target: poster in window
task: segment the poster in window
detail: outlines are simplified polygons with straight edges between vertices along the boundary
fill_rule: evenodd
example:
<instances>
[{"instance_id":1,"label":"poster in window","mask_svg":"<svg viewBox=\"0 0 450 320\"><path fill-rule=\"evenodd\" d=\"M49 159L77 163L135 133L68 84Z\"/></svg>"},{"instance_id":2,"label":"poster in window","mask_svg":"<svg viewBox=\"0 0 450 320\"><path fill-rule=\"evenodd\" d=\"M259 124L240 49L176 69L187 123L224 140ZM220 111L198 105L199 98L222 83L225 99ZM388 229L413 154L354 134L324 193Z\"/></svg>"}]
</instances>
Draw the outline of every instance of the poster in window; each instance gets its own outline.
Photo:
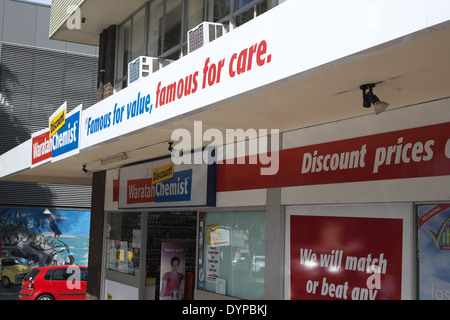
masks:
<instances>
[{"instance_id":1,"label":"poster in window","mask_svg":"<svg viewBox=\"0 0 450 320\"><path fill-rule=\"evenodd\" d=\"M450 204L443 204L439 205L419 205L418 210L419 261L419 276L420 300L450 300L450 275L448 271L450 263Z\"/></svg>"},{"instance_id":2,"label":"poster in window","mask_svg":"<svg viewBox=\"0 0 450 320\"><path fill-rule=\"evenodd\" d=\"M402 269L402 241L403 219L369 218L333 216L323 216L291 215L290 223L290 299L297 300L378 300L401 299Z\"/></svg>"},{"instance_id":3,"label":"poster in window","mask_svg":"<svg viewBox=\"0 0 450 320\"><path fill-rule=\"evenodd\" d=\"M207 239L206 243L210 245L215 245L219 244L219 240L220 234L219 236L220 229L220 225L216 224L214 225L208 225L207 228L207 235L206 233Z\"/></svg>"},{"instance_id":4,"label":"poster in window","mask_svg":"<svg viewBox=\"0 0 450 320\"><path fill-rule=\"evenodd\" d=\"M220 273L220 260L219 253L220 255L219 247L220 246L207 244L206 247L207 250L206 255L207 253L206 260L206 281L213 283L216 283Z\"/></svg>"},{"instance_id":5,"label":"poster in window","mask_svg":"<svg viewBox=\"0 0 450 320\"><path fill-rule=\"evenodd\" d=\"M160 287L160 300L182 300L184 296L185 271L186 259L186 243L180 242L161 242L161 264Z\"/></svg>"}]
</instances>

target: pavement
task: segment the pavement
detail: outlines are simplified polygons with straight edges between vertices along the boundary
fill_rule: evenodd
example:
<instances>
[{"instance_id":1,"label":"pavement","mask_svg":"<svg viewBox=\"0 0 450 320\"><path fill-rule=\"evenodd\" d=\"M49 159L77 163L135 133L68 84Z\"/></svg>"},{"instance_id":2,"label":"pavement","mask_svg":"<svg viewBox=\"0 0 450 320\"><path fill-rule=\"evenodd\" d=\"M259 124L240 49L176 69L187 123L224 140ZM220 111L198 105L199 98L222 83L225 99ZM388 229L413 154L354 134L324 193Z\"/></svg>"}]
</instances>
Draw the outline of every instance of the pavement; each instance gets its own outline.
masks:
<instances>
[{"instance_id":1,"label":"pavement","mask_svg":"<svg viewBox=\"0 0 450 320\"><path fill-rule=\"evenodd\" d=\"M1 283L0 286L0 300L19 300L18 295L18 294L21 289L21 284L15 285L13 285L13 284L8 287L4 287Z\"/></svg>"}]
</instances>

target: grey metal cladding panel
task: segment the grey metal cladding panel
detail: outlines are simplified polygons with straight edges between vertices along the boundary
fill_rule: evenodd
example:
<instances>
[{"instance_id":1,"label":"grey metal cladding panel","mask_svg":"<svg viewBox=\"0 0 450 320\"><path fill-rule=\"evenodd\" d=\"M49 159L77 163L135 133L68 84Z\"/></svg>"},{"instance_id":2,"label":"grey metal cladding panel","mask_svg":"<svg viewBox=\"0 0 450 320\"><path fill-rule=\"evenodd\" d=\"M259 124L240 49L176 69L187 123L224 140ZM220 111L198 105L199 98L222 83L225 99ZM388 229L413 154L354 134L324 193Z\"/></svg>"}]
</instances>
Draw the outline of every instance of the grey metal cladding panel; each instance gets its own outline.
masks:
<instances>
[{"instance_id":1,"label":"grey metal cladding panel","mask_svg":"<svg viewBox=\"0 0 450 320\"><path fill-rule=\"evenodd\" d=\"M10 94L9 102L13 107L10 111L12 115L17 118L21 125L30 128L30 125L37 122L44 126L48 121L48 115L45 117L43 113L37 113L32 110L32 106L33 94L33 76L35 61L35 48L21 47L4 44L2 50L2 70L7 70L14 79L12 82L7 79L2 81L8 84L1 89L6 89Z\"/></svg>"},{"instance_id":2,"label":"grey metal cladding panel","mask_svg":"<svg viewBox=\"0 0 450 320\"><path fill-rule=\"evenodd\" d=\"M5 0L0 0L0 41L3 41L3 30L4 18Z\"/></svg>"},{"instance_id":3,"label":"grey metal cladding panel","mask_svg":"<svg viewBox=\"0 0 450 320\"><path fill-rule=\"evenodd\" d=\"M51 8L46 6L39 5L31 2L8 0L0 0L0 41L4 41L10 43L26 45L49 49L92 55L98 55L98 48L95 46L91 46L75 44L69 42L53 40L49 39L49 31Z\"/></svg>"},{"instance_id":4,"label":"grey metal cladding panel","mask_svg":"<svg viewBox=\"0 0 450 320\"><path fill-rule=\"evenodd\" d=\"M26 128L20 124L20 123L16 118L12 117L4 111L2 106L0 106L0 129L1 127L0 136L0 155L10 150L20 144L24 142L30 138L30 131Z\"/></svg>"},{"instance_id":5,"label":"grey metal cladding panel","mask_svg":"<svg viewBox=\"0 0 450 320\"><path fill-rule=\"evenodd\" d=\"M53 195L52 203L54 207L74 207L91 208L91 198L92 190L91 186L71 185L44 185L50 189Z\"/></svg>"},{"instance_id":6,"label":"grey metal cladding panel","mask_svg":"<svg viewBox=\"0 0 450 320\"><path fill-rule=\"evenodd\" d=\"M67 43L63 41L58 41L49 39L50 10L50 8L42 6L37 6L37 15L36 34L35 45L42 48L60 50L65 51L67 47Z\"/></svg>"},{"instance_id":7,"label":"grey metal cladding panel","mask_svg":"<svg viewBox=\"0 0 450 320\"><path fill-rule=\"evenodd\" d=\"M98 58L90 58L82 56L71 55L70 60L66 58L66 70L70 70L70 72L64 72L64 82L65 86L64 91L65 98L68 102L68 106L72 108L82 103L84 109L90 107L96 103L97 95L97 80Z\"/></svg>"},{"instance_id":8,"label":"grey metal cladding panel","mask_svg":"<svg viewBox=\"0 0 450 320\"><path fill-rule=\"evenodd\" d=\"M33 65L33 69L29 80L32 85L32 110L35 115L42 114L47 118L46 122L48 126L48 117L63 103L61 95L64 91L64 72L66 72L65 67L65 56L66 55L54 52L43 53L35 50ZM49 103L48 107L43 109L34 104L40 105L43 103Z\"/></svg>"},{"instance_id":9,"label":"grey metal cladding panel","mask_svg":"<svg viewBox=\"0 0 450 320\"><path fill-rule=\"evenodd\" d=\"M99 52L99 50L98 46L94 46L81 44L76 43L66 42L66 48L67 52L84 54L89 55L98 56Z\"/></svg>"},{"instance_id":10,"label":"grey metal cladding panel","mask_svg":"<svg viewBox=\"0 0 450 320\"><path fill-rule=\"evenodd\" d=\"M14 125L18 128L24 128L32 133L44 128L48 127L48 119L58 107L67 101L69 112L79 104L83 104L83 108L89 107L96 103L97 66L98 62L96 57L86 56L37 48L32 48L8 44L1 44L0 90L7 93L8 101L11 106L7 108L0 106L1 110L16 120ZM12 143L12 147L16 146L13 134L17 134L17 130L10 134L2 126L0 138L0 153L6 152L5 146Z\"/></svg>"},{"instance_id":11,"label":"grey metal cladding panel","mask_svg":"<svg viewBox=\"0 0 450 320\"><path fill-rule=\"evenodd\" d=\"M5 9L3 31L3 41L7 42L35 46L35 32L36 26L37 6L32 6L24 2L12 1L6 1L5 5Z\"/></svg>"},{"instance_id":12,"label":"grey metal cladding panel","mask_svg":"<svg viewBox=\"0 0 450 320\"><path fill-rule=\"evenodd\" d=\"M20 85L19 78L24 73L21 69L19 64L17 67L4 61L14 58L14 52L9 50L2 44L1 49L2 54L0 62L0 88L3 99L3 104L0 104L0 153L3 153L13 148L19 144L30 138L30 132L23 118L20 118L21 114L29 113L30 110L21 110L15 106L15 102L19 105L28 107L31 96L29 92L29 88Z\"/></svg>"},{"instance_id":13,"label":"grey metal cladding panel","mask_svg":"<svg viewBox=\"0 0 450 320\"><path fill-rule=\"evenodd\" d=\"M77 208L89 209L91 206L91 195L92 189L90 186L70 185L40 184L36 183L12 182L0 181L0 206L13 206L32 207L36 206L41 207L54 207Z\"/></svg>"}]
</instances>

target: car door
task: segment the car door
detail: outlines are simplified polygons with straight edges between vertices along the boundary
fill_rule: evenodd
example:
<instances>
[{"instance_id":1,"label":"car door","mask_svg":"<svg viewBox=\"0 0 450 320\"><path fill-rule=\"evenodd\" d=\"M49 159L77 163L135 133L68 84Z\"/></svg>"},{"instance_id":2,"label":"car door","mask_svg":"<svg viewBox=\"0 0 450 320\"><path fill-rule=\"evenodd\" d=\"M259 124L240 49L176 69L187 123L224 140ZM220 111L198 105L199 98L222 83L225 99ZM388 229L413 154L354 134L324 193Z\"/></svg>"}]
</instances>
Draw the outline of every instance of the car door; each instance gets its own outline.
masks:
<instances>
[{"instance_id":1,"label":"car door","mask_svg":"<svg viewBox=\"0 0 450 320\"><path fill-rule=\"evenodd\" d=\"M86 281L81 281L82 275L80 269L76 266L67 267L54 269L52 278L51 282L51 286L54 293L55 298L59 300L81 300L85 299L86 287Z\"/></svg>"}]
</instances>

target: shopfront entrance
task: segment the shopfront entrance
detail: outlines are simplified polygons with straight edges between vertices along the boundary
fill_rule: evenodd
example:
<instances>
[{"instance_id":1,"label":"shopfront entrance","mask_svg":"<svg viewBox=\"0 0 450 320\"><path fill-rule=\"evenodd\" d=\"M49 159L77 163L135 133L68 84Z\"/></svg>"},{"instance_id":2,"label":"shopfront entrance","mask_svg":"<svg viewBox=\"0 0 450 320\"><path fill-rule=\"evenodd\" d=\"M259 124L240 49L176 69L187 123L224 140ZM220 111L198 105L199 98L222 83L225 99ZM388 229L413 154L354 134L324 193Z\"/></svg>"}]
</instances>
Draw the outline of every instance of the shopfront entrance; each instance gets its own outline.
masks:
<instances>
[{"instance_id":1,"label":"shopfront entrance","mask_svg":"<svg viewBox=\"0 0 450 320\"><path fill-rule=\"evenodd\" d=\"M106 300L122 299L125 295L128 299L161 300L169 299L174 300L182 299L189 300L193 299L196 244L195 234L196 236L197 211L167 211L165 212L107 212L106 237L105 241L106 251L104 291Z\"/></svg>"},{"instance_id":2,"label":"shopfront entrance","mask_svg":"<svg viewBox=\"0 0 450 320\"><path fill-rule=\"evenodd\" d=\"M105 201L106 214L105 218L104 263L104 278L103 285L104 299L161 300L193 300L195 280L197 222L200 208L215 207L215 165L173 165L170 158L127 166L109 172L106 184Z\"/></svg>"},{"instance_id":3,"label":"shopfront entrance","mask_svg":"<svg viewBox=\"0 0 450 320\"><path fill-rule=\"evenodd\" d=\"M146 256L146 275L144 299L149 300L182 299L189 300L193 299L196 245L196 229L197 215L195 211L181 211L177 212L162 212L148 213Z\"/></svg>"}]
</instances>

